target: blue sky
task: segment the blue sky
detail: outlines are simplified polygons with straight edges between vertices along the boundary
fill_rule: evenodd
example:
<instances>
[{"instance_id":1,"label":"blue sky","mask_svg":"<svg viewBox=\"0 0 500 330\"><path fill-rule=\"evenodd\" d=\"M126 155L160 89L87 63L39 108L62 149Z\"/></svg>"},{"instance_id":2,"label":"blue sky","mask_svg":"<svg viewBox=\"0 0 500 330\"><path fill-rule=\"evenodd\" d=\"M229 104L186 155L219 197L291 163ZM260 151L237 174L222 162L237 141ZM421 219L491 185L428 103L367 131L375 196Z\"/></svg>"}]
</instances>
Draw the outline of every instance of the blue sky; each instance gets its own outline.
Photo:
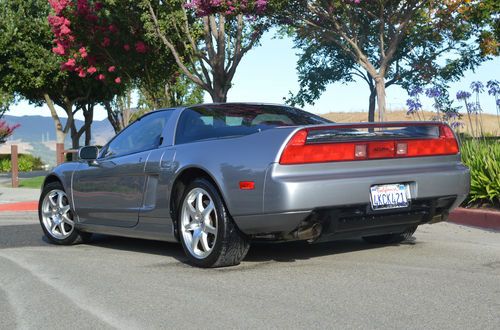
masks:
<instances>
[{"instance_id":1,"label":"blue sky","mask_svg":"<svg viewBox=\"0 0 500 330\"><path fill-rule=\"evenodd\" d=\"M289 91L298 91L298 84L296 70L297 54L298 50L293 49L292 39L274 39L272 33L268 33L263 38L261 46L253 49L242 59L234 79L232 88L229 92L228 101L268 102L275 103L283 103L283 98L287 96ZM355 82L345 85L337 84L329 86L320 99L313 105L306 106L305 109L314 113L367 111L368 99L368 90L365 82ZM492 79L500 80L500 57L493 60L486 62L473 72L469 71L460 82L450 84L450 94L454 96L458 90L469 90L470 82L478 80L485 82ZM388 110L396 110L404 108L407 97L406 92L397 86L392 86L386 90ZM45 107L36 108L23 101L13 106L7 114L20 116L35 114L39 115L50 116L49 110ZM484 93L481 97L481 103L486 113L496 113L495 103L492 97ZM95 119L100 120L106 118L105 110L101 108L95 112ZM423 98L423 107L429 110L432 106L432 100ZM210 98L206 94L205 101L210 102Z\"/></svg>"}]
</instances>

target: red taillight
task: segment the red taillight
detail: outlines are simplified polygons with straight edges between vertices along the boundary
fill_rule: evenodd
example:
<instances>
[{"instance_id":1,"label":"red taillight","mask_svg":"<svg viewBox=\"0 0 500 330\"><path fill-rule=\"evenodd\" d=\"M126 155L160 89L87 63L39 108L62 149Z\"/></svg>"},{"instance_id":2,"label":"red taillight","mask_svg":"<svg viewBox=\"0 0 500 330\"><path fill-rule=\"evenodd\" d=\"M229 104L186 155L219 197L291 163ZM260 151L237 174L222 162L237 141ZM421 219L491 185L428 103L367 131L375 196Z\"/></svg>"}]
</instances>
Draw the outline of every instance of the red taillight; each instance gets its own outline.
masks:
<instances>
[{"instance_id":1,"label":"red taillight","mask_svg":"<svg viewBox=\"0 0 500 330\"><path fill-rule=\"evenodd\" d=\"M281 165L344 161L413 157L426 156L448 155L457 154L459 150L458 144L452 131L447 125L439 125L440 136L436 138L407 139L401 140L387 140L369 141L361 143L347 142L319 143L307 144L307 137L310 129L304 129L299 131L290 139L283 152L280 159Z\"/></svg>"},{"instance_id":2,"label":"red taillight","mask_svg":"<svg viewBox=\"0 0 500 330\"><path fill-rule=\"evenodd\" d=\"M408 140L407 145L407 157L429 156L440 155L446 155L457 154L459 150L458 144L452 131L450 127L445 125L441 125L439 129L441 137L434 139Z\"/></svg>"}]
</instances>

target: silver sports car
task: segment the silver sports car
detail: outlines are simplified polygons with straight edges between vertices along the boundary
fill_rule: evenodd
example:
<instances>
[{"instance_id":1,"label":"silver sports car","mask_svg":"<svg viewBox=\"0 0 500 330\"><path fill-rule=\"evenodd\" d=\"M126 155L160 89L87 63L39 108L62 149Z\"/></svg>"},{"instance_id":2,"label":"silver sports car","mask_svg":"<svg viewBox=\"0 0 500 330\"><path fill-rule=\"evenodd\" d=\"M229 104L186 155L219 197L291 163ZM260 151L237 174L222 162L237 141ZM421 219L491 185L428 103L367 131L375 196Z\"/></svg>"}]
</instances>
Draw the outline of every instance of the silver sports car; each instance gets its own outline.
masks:
<instances>
[{"instance_id":1,"label":"silver sports car","mask_svg":"<svg viewBox=\"0 0 500 330\"><path fill-rule=\"evenodd\" d=\"M260 240L282 241L303 240L312 242L359 237L374 243L397 243L409 238L420 224L444 221L449 211L460 204L468 194L470 181L469 170L462 164L457 139L448 125L438 122L407 122L338 124L304 111L285 106L261 104L208 104L150 112L131 124L100 150L96 147L82 147L79 152L80 161L61 164L45 179L39 204L39 217L43 230L50 241L57 244L72 244L88 240L92 233L97 233L166 241L180 241L190 262L199 267L214 267L236 265L245 257L251 241Z\"/></svg>"}]
</instances>

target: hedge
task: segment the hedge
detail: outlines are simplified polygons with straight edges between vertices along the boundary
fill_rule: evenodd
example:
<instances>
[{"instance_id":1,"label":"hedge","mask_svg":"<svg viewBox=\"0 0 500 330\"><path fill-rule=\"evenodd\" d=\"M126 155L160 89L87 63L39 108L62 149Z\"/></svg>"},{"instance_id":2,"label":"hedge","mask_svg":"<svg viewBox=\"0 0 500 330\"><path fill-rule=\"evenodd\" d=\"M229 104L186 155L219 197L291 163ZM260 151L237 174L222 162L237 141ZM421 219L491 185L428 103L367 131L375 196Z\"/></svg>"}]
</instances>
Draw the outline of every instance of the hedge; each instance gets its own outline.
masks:
<instances>
[{"instance_id":1,"label":"hedge","mask_svg":"<svg viewBox=\"0 0 500 330\"><path fill-rule=\"evenodd\" d=\"M43 170L44 164L40 158L29 154L19 154L18 159L19 171L24 172L36 170ZM11 172L11 154L2 154L0 157L0 172Z\"/></svg>"}]
</instances>

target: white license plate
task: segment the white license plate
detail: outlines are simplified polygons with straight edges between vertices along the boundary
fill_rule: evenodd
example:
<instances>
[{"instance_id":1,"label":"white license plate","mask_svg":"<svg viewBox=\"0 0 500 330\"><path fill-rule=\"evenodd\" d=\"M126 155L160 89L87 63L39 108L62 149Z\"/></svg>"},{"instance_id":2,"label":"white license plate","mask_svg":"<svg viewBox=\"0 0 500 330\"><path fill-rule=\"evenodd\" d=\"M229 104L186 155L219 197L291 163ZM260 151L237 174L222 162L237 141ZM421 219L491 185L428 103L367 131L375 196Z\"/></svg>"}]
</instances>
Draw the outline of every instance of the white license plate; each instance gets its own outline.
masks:
<instances>
[{"instance_id":1,"label":"white license plate","mask_svg":"<svg viewBox=\"0 0 500 330\"><path fill-rule=\"evenodd\" d=\"M375 185L370 188L370 193L372 209L375 210L387 209L404 208L409 206L409 200L411 200L410 192L408 184L387 184L385 185Z\"/></svg>"}]
</instances>

